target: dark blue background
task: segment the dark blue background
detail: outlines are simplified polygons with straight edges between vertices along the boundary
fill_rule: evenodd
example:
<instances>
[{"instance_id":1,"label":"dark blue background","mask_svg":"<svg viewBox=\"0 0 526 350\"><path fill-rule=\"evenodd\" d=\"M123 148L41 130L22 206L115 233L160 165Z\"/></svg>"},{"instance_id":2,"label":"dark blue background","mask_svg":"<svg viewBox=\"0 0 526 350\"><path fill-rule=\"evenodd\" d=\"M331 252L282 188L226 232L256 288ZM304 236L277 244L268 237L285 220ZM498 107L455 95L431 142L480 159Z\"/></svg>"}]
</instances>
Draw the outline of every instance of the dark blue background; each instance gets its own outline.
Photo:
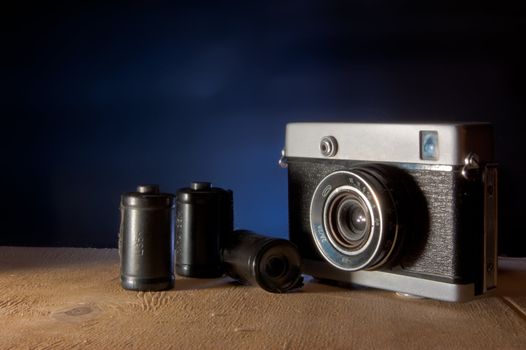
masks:
<instances>
[{"instance_id":1,"label":"dark blue background","mask_svg":"<svg viewBox=\"0 0 526 350\"><path fill-rule=\"evenodd\" d=\"M144 182L161 184L163 190L173 192L194 180L211 180L215 185L235 190L236 226L276 236L287 236L287 173L276 164L283 144L285 123L292 121L492 121L497 127L497 156L502 165L501 178L501 250L508 254L526 254L525 237L513 228L521 223L520 198L526 196L523 181L524 77L524 11L517 7L469 2L430 1L423 5L401 1L334 1L207 2L195 1L164 4L73 2L27 3L2 11L1 83L2 149L2 244L115 247L119 213L119 195Z\"/></svg>"}]
</instances>

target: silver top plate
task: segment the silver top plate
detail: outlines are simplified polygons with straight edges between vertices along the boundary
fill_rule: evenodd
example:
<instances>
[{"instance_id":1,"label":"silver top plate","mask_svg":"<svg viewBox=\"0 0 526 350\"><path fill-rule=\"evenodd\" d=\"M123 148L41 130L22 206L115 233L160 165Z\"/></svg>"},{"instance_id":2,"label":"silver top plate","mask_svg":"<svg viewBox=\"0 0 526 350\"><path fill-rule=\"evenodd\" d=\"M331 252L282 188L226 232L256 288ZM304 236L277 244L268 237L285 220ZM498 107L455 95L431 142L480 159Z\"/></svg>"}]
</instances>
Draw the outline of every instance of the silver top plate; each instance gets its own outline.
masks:
<instances>
[{"instance_id":1,"label":"silver top plate","mask_svg":"<svg viewBox=\"0 0 526 350\"><path fill-rule=\"evenodd\" d=\"M469 153L473 152L479 155L481 161L493 161L493 127L488 123L415 124L367 123L289 123L286 128L285 157L294 157L369 161L453 165L464 165L464 160ZM435 159L423 159L422 155L423 137L428 131L437 136L437 150ZM337 142L337 153L332 156L324 156L320 149L320 143L327 135L335 138Z\"/></svg>"}]
</instances>

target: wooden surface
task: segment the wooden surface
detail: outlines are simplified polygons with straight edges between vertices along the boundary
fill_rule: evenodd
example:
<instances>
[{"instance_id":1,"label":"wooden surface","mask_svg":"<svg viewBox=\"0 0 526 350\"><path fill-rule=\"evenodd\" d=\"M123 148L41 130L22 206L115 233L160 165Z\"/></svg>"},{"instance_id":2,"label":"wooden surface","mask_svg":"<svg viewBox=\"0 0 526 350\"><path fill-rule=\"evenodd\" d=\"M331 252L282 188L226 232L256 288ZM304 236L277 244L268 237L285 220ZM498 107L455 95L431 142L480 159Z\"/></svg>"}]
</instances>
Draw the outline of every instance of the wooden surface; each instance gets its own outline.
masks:
<instances>
[{"instance_id":1,"label":"wooden surface","mask_svg":"<svg viewBox=\"0 0 526 350\"><path fill-rule=\"evenodd\" d=\"M309 281L301 292L281 295L268 293L256 287L237 286L227 279L203 280L177 278L175 290L157 293L124 291L119 284L119 263L117 250L61 248L24 248L0 247L0 349L20 348L43 349L91 348L95 349L134 348L214 349L229 348L295 349L300 348L422 348L507 348L526 349L526 260L510 259L501 261L500 288L498 295L460 304L435 301L406 299L389 292L369 289L345 289Z\"/></svg>"}]
</instances>

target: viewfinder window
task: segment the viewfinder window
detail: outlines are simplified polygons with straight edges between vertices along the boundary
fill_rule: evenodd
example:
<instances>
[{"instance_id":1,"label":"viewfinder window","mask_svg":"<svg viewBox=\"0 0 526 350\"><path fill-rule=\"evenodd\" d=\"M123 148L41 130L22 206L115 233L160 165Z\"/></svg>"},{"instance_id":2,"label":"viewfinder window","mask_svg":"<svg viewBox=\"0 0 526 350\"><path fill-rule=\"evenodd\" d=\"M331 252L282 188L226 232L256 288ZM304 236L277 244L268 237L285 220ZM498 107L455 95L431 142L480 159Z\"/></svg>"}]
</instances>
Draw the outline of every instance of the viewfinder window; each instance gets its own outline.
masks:
<instances>
[{"instance_id":1,"label":"viewfinder window","mask_svg":"<svg viewBox=\"0 0 526 350\"><path fill-rule=\"evenodd\" d=\"M430 160L435 161L439 159L439 148L438 131L420 131L420 158L423 160Z\"/></svg>"}]
</instances>

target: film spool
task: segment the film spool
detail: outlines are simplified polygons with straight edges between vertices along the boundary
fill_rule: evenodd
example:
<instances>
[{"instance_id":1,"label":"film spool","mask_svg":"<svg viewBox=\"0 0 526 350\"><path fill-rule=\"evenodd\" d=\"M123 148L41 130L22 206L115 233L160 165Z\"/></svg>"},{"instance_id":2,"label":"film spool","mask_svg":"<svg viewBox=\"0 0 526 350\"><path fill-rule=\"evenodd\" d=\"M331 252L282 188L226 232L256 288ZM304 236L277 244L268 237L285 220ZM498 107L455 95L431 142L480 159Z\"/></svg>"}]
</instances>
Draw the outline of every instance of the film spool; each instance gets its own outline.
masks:
<instances>
[{"instance_id":1,"label":"film spool","mask_svg":"<svg viewBox=\"0 0 526 350\"><path fill-rule=\"evenodd\" d=\"M121 261L121 284L124 289L143 291L153 291L170 289L174 285L174 198L172 194L160 193L159 185L142 185L137 187L138 191L122 194L120 207L121 213L121 221L119 235L119 250Z\"/></svg>"},{"instance_id":2,"label":"film spool","mask_svg":"<svg viewBox=\"0 0 526 350\"><path fill-rule=\"evenodd\" d=\"M223 275L224 271L222 263L221 248L224 237L233 231L233 191L213 187L207 182L192 182L190 187L181 189L177 192L176 229L176 271L178 275L189 277L208 278L219 277Z\"/></svg>"}]
</instances>

